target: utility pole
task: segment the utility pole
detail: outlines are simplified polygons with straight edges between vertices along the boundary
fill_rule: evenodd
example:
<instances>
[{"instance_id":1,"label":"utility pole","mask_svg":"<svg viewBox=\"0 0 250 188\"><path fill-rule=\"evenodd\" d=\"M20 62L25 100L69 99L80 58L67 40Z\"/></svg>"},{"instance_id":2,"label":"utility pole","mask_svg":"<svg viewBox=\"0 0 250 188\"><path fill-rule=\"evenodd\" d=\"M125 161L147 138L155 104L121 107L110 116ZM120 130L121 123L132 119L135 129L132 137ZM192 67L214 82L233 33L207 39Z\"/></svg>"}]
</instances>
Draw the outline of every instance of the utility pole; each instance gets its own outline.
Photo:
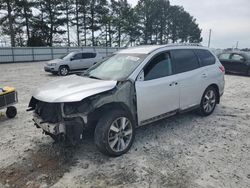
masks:
<instances>
[{"instance_id":1,"label":"utility pole","mask_svg":"<svg viewBox=\"0 0 250 188\"><path fill-rule=\"evenodd\" d=\"M236 45L236 49L238 49L238 47L239 41L237 41Z\"/></svg>"},{"instance_id":2,"label":"utility pole","mask_svg":"<svg viewBox=\"0 0 250 188\"><path fill-rule=\"evenodd\" d=\"M208 48L210 47L211 38L211 34L212 30L210 28L209 33L209 35Z\"/></svg>"}]
</instances>

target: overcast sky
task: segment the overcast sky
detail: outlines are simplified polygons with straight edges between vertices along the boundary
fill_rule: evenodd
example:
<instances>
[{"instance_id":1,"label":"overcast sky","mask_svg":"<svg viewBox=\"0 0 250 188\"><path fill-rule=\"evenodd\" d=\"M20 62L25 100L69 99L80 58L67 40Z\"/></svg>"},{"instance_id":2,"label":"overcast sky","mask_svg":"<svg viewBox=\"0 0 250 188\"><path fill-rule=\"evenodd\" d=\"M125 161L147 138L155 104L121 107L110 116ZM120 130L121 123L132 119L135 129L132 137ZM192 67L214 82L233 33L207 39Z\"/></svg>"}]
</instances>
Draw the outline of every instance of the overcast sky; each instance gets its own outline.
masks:
<instances>
[{"instance_id":1,"label":"overcast sky","mask_svg":"<svg viewBox=\"0 0 250 188\"><path fill-rule=\"evenodd\" d=\"M218 48L226 48L236 46L237 41L239 41L239 48L250 48L250 0L170 0L171 5L180 5L184 7L184 9L197 19L197 22L202 30L203 45L207 45L208 41L209 29L212 29L212 34L211 47ZM138 0L128 0L129 4L135 5Z\"/></svg>"}]
</instances>

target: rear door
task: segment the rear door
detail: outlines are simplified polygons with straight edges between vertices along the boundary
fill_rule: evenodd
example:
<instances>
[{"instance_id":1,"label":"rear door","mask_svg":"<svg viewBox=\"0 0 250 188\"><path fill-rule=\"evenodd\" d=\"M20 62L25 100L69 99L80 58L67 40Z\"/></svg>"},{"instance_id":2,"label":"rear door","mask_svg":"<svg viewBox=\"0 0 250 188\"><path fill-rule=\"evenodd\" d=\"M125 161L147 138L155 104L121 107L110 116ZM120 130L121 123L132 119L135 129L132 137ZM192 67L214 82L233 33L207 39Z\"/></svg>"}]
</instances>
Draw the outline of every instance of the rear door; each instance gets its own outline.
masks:
<instances>
[{"instance_id":1,"label":"rear door","mask_svg":"<svg viewBox=\"0 0 250 188\"><path fill-rule=\"evenodd\" d=\"M138 119L138 123L141 125L162 117L168 116L168 113L173 113L179 109L179 86L175 75L173 75L172 63L169 52L161 52L152 58L149 62L144 68L141 72L136 82L135 82L137 102Z\"/></svg>"},{"instance_id":2,"label":"rear door","mask_svg":"<svg viewBox=\"0 0 250 188\"><path fill-rule=\"evenodd\" d=\"M83 57L81 63L81 68L87 68L91 67L95 62L96 64L96 62L95 58L97 54L93 52L87 52L82 54Z\"/></svg>"},{"instance_id":3,"label":"rear door","mask_svg":"<svg viewBox=\"0 0 250 188\"><path fill-rule=\"evenodd\" d=\"M171 57L173 57L174 69L174 71L178 79L178 81L180 89L180 109L183 110L193 107L199 104L200 104L201 97L204 91L205 83L206 77L207 79L207 74L204 67L201 67L200 65L197 57L192 49L177 49L175 50L171 50Z\"/></svg>"}]
</instances>

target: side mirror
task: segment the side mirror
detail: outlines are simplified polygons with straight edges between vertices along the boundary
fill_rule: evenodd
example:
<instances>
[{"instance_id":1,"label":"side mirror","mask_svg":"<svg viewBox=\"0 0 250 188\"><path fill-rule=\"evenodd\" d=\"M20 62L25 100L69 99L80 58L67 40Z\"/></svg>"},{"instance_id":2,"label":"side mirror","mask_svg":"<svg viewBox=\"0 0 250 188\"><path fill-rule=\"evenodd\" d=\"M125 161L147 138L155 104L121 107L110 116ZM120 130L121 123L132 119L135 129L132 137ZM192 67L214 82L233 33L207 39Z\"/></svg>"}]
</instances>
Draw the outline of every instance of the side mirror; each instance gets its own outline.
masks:
<instances>
[{"instance_id":1,"label":"side mirror","mask_svg":"<svg viewBox=\"0 0 250 188\"><path fill-rule=\"evenodd\" d=\"M70 61L73 61L75 59L72 57L71 56Z\"/></svg>"}]
</instances>

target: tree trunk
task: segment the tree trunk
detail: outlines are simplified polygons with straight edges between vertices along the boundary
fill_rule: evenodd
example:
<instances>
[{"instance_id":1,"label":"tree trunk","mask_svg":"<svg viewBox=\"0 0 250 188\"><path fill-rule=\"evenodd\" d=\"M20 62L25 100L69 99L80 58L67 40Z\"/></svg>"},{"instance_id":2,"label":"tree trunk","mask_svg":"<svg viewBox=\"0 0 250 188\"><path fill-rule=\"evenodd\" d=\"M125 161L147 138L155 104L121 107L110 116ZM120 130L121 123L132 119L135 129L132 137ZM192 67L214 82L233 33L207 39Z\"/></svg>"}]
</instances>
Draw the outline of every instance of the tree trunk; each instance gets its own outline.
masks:
<instances>
[{"instance_id":1,"label":"tree trunk","mask_svg":"<svg viewBox=\"0 0 250 188\"><path fill-rule=\"evenodd\" d=\"M84 14L84 45L87 46L87 32L86 19L86 11Z\"/></svg>"},{"instance_id":2,"label":"tree trunk","mask_svg":"<svg viewBox=\"0 0 250 188\"><path fill-rule=\"evenodd\" d=\"M49 12L50 26L50 33L49 46L51 46L52 48L53 42L53 26L54 28L53 22L52 7L51 2L49 2Z\"/></svg>"},{"instance_id":3,"label":"tree trunk","mask_svg":"<svg viewBox=\"0 0 250 188\"><path fill-rule=\"evenodd\" d=\"M121 20L119 20L118 27L118 47L121 47L121 23L122 19L121 16L121 12L119 12L119 18L121 18Z\"/></svg>"},{"instance_id":4,"label":"tree trunk","mask_svg":"<svg viewBox=\"0 0 250 188\"><path fill-rule=\"evenodd\" d=\"M108 46L108 26L109 25L105 24L105 42L107 48Z\"/></svg>"},{"instance_id":5,"label":"tree trunk","mask_svg":"<svg viewBox=\"0 0 250 188\"><path fill-rule=\"evenodd\" d=\"M76 33L77 35L77 45L80 46L80 39L79 32L80 34L79 29L79 13L78 9L79 3L78 5L78 0L76 0L76 25L77 29Z\"/></svg>"},{"instance_id":6,"label":"tree trunk","mask_svg":"<svg viewBox=\"0 0 250 188\"><path fill-rule=\"evenodd\" d=\"M11 45L13 47L15 47L15 34L13 26L13 16L11 14L12 10L10 2L10 0L7 0L7 9L8 13L9 27L10 31Z\"/></svg>"},{"instance_id":7,"label":"tree trunk","mask_svg":"<svg viewBox=\"0 0 250 188\"><path fill-rule=\"evenodd\" d=\"M67 26L67 39L68 45L70 48L70 39L69 26L69 14L68 5L68 1L66 1L66 14L67 24L66 22Z\"/></svg>"},{"instance_id":8,"label":"tree trunk","mask_svg":"<svg viewBox=\"0 0 250 188\"><path fill-rule=\"evenodd\" d=\"M112 41L111 28L111 21L108 22L108 26L109 40L109 46L112 47Z\"/></svg>"},{"instance_id":9,"label":"tree trunk","mask_svg":"<svg viewBox=\"0 0 250 188\"><path fill-rule=\"evenodd\" d=\"M27 7L26 6L28 5L25 5L24 10L25 22L27 35L27 39L29 42L30 37L29 26L29 22L27 12Z\"/></svg>"},{"instance_id":10,"label":"tree trunk","mask_svg":"<svg viewBox=\"0 0 250 188\"><path fill-rule=\"evenodd\" d=\"M95 46L95 42L94 29L94 8L95 7L91 6L91 26L92 40L92 46Z\"/></svg>"}]
</instances>

